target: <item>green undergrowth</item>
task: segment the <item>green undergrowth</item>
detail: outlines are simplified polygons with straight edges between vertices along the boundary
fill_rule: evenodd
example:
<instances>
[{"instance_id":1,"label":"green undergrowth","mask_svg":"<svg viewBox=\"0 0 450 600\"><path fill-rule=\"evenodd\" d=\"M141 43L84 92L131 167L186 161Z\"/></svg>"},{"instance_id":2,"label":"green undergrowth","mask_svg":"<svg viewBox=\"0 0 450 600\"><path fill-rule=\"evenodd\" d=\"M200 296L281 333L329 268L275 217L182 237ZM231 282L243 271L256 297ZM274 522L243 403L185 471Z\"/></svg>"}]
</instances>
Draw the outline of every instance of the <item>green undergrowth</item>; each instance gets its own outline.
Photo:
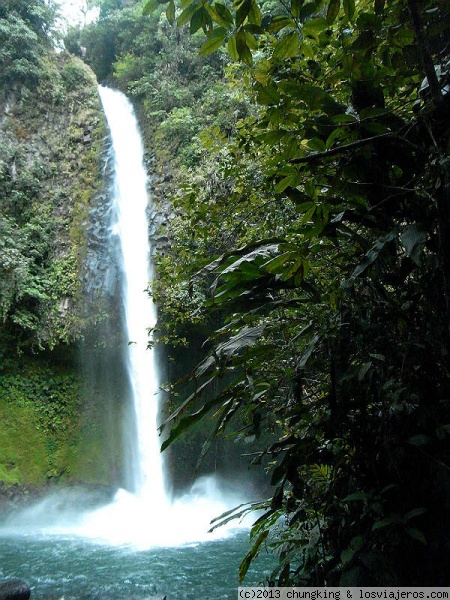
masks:
<instances>
[{"instance_id":1,"label":"green undergrowth","mask_svg":"<svg viewBox=\"0 0 450 600\"><path fill-rule=\"evenodd\" d=\"M49 479L70 475L70 459L80 422L80 394L81 384L80 377L71 365L58 364L36 357L27 357L26 361L7 361L1 372L0 387L0 417L2 424L0 432L0 479L6 484L37 484L44 483Z\"/></svg>"},{"instance_id":2,"label":"green undergrowth","mask_svg":"<svg viewBox=\"0 0 450 600\"><path fill-rule=\"evenodd\" d=\"M117 482L121 476L121 447L118 428L124 417L123 408L106 394L86 394L84 378L77 359L72 351L66 350L66 355L60 348L58 353L49 353L45 356L32 356L5 360L0 368L0 473L0 479L7 487L14 484L25 485L43 485L51 481L61 483L82 483L109 484Z\"/></svg>"}]
</instances>

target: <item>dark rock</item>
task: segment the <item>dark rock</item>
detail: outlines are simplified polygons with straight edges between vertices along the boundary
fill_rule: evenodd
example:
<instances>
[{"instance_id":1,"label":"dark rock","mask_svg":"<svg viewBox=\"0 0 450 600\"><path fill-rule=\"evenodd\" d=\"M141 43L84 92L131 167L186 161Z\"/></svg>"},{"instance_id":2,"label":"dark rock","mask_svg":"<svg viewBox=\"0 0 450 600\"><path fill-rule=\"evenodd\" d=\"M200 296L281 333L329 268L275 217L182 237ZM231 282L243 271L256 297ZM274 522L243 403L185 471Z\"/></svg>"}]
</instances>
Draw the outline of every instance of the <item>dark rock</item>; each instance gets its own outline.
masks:
<instances>
[{"instance_id":1,"label":"dark rock","mask_svg":"<svg viewBox=\"0 0 450 600\"><path fill-rule=\"evenodd\" d=\"M25 582L21 580L17 579L13 579L0 584L0 600L26 600L30 598L31 594L30 586Z\"/></svg>"}]
</instances>

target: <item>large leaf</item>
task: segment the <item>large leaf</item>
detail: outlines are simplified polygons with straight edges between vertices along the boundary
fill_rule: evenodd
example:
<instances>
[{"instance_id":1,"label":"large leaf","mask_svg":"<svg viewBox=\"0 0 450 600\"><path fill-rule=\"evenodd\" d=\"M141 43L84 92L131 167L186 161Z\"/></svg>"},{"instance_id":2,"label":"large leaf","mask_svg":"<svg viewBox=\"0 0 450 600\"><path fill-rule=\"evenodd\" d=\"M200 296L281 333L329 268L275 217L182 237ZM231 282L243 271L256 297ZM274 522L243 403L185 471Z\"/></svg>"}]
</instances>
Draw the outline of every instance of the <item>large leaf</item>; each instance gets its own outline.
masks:
<instances>
[{"instance_id":1,"label":"large leaf","mask_svg":"<svg viewBox=\"0 0 450 600\"><path fill-rule=\"evenodd\" d=\"M350 281L355 279L367 270L377 259L379 255L386 245L390 242L396 237L395 233L390 233L378 239L364 257L363 261L355 268L351 276Z\"/></svg>"},{"instance_id":2,"label":"large leaf","mask_svg":"<svg viewBox=\"0 0 450 600\"><path fill-rule=\"evenodd\" d=\"M262 545L268 537L269 530L265 530L260 534L254 543L252 547L242 561L239 568L239 582L242 583L250 565L254 559L258 554Z\"/></svg>"},{"instance_id":3,"label":"large leaf","mask_svg":"<svg viewBox=\"0 0 450 600\"><path fill-rule=\"evenodd\" d=\"M216 346L215 351L216 355L220 358L221 356L228 358L245 348L254 345L261 337L265 328L265 324L262 324L252 327L247 326L243 328L235 335L228 340Z\"/></svg>"},{"instance_id":4,"label":"large leaf","mask_svg":"<svg viewBox=\"0 0 450 600\"><path fill-rule=\"evenodd\" d=\"M296 30L288 33L279 41L274 50L273 57L276 60L283 60L294 56L298 54L299 46L299 39Z\"/></svg>"},{"instance_id":5,"label":"large leaf","mask_svg":"<svg viewBox=\"0 0 450 600\"><path fill-rule=\"evenodd\" d=\"M174 0L170 0L166 10L166 16L168 21L172 26L175 20L175 7Z\"/></svg>"},{"instance_id":6,"label":"large leaf","mask_svg":"<svg viewBox=\"0 0 450 600\"><path fill-rule=\"evenodd\" d=\"M353 18L355 11L355 0L343 0L343 3L344 11L348 19L350 20Z\"/></svg>"},{"instance_id":7,"label":"large leaf","mask_svg":"<svg viewBox=\"0 0 450 600\"><path fill-rule=\"evenodd\" d=\"M420 265L421 253L427 239L427 235L425 231L419 229L417 225L413 224L407 228L405 232L400 237L400 239L405 248L407 255L418 265Z\"/></svg>"},{"instance_id":8,"label":"large leaf","mask_svg":"<svg viewBox=\"0 0 450 600\"><path fill-rule=\"evenodd\" d=\"M222 27L214 29L211 35L202 45L199 51L200 56L205 56L212 53L222 46L223 43L226 38L226 30Z\"/></svg>"},{"instance_id":9,"label":"large leaf","mask_svg":"<svg viewBox=\"0 0 450 600\"><path fill-rule=\"evenodd\" d=\"M198 10L198 6L195 4L191 4L184 9L182 13L178 16L177 21L178 26L181 26L189 22L193 16L196 11Z\"/></svg>"},{"instance_id":10,"label":"large leaf","mask_svg":"<svg viewBox=\"0 0 450 600\"><path fill-rule=\"evenodd\" d=\"M222 26L227 28L232 26L234 22L233 16L229 10L226 6L220 3L216 3L212 5L207 5L206 8L213 19L217 23Z\"/></svg>"},{"instance_id":11,"label":"large leaf","mask_svg":"<svg viewBox=\"0 0 450 600\"><path fill-rule=\"evenodd\" d=\"M327 11L327 17L326 15L327 23L329 24L333 23L337 16L338 16L340 8L340 0L330 0L329 3Z\"/></svg>"},{"instance_id":12,"label":"large leaf","mask_svg":"<svg viewBox=\"0 0 450 600\"><path fill-rule=\"evenodd\" d=\"M149 15L155 11L158 7L160 3L159 2L158 0L150 0L144 5L143 10L143 15Z\"/></svg>"}]
</instances>

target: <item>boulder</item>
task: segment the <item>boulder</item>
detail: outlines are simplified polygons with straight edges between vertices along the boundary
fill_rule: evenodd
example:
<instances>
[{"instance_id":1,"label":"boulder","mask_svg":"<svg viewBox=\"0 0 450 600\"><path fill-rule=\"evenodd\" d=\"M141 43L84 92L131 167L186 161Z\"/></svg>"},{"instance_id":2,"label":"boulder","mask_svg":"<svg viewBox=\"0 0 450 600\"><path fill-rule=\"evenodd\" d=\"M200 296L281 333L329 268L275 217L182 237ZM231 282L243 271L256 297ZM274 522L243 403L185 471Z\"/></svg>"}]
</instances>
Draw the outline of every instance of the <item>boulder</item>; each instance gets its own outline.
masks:
<instances>
[{"instance_id":1,"label":"boulder","mask_svg":"<svg viewBox=\"0 0 450 600\"><path fill-rule=\"evenodd\" d=\"M0 600L27 600L30 598L31 594L30 586L25 582L21 580L17 579L12 579L0 584Z\"/></svg>"}]
</instances>

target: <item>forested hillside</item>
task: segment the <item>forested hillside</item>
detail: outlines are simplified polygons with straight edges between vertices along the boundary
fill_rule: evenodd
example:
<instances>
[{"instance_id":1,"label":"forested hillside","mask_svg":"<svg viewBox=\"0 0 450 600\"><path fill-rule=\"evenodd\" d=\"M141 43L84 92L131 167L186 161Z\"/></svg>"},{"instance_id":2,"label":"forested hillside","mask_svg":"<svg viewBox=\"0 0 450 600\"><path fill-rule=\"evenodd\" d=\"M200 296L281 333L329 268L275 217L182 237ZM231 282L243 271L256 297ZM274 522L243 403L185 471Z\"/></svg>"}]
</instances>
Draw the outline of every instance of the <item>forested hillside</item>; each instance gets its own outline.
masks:
<instances>
[{"instance_id":1,"label":"forested hillside","mask_svg":"<svg viewBox=\"0 0 450 600\"><path fill-rule=\"evenodd\" d=\"M159 278L152 290L160 304L159 339L175 347L207 336L204 358L191 373L192 395L186 393L186 380L171 388L168 445L205 416L212 415L212 440L232 432L251 441L270 431L274 437L252 461L270 469L274 491L252 532L254 547L241 565L242 577L253 557L268 544L280 557L272 580L280 584L444 584L449 534L449 328L450 306L449 187L449 88L448 5L438 0L359 0L224 3L187 0L181 4L151 1L119 12L105 2L95 36L88 29L81 33L87 59L99 75L119 83L139 104L155 156L152 165L159 198L169 198L173 205L168 249L157 258Z\"/></svg>"},{"instance_id":2,"label":"forested hillside","mask_svg":"<svg viewBox=\"0 0 450 600\"><path fill-rule=\"evenodd\" d=\"M106 307L91 302L88 310L86 298L89 211L93 209L102 187L103 154L106 147L106 131L94 73L77 57L55 50L57 35L54 28L56 14L52 3L20 1L1 2L0 11L0 318L0 481L6 486L13 484L40 484L59 479L107 482L109 476L96 451L96 445L101 443L102 431L91 413L89 426L83 419L84 388L79 350L80 341L100 318ZM80 438L80 427L97 428L97 440L86 430Z\"/></svg>"},{"instance_id":3,"label":"forested hillside","mask_svg":"<svg viewBox=\"0 0 450 600\"><path fill-rule=\"evenodd\" d=\"M132 98L143 126L154 200L152 236L157 244L157 279L150 290L160 305L156 340L166 348L168 407L164 446L196 443L209 432L201 453L218 458L217 447L237 447L258 470L267 470L273 486L268 499L242 510L264 510L251 532L253 546L239 568L242 578L257 554L269 547L279 558L269 582L281 585L448 585L450 477L449 473L450 239L449 142L450 86L449 9L446 0L291 0L181 1L98 0L99 22L69 31L64 42L74 58L62 54L61 92L77 94L81 87L64 83L64 69L86 73L80 59L93 69L99 80L121 88ZM1 297L5 331L29 346L49 346L70 338L77 325L69 277L55 299L47 299L46 283L57 263L67 266L83 254L69 244L48 262L31 262L21 245L35 243L29 227L39 215L20 223L7 203L13 198L11 184L21 173L10 156L2 212L15 257L27 256L17 273L8 271ZM16 68L16 104L29 90L30 106L42 97L47 79L34 73L44 63L34 44L46 29L32 19L28 62L18 61L8 43L1 46L2 78ZM13 4L0 15L4 39L10 41L18 19L7 20ZM58 316L65 305L72 317L59 326ZM26 186L28 202L35 193Z\"/></svg>"}]
</instances>

